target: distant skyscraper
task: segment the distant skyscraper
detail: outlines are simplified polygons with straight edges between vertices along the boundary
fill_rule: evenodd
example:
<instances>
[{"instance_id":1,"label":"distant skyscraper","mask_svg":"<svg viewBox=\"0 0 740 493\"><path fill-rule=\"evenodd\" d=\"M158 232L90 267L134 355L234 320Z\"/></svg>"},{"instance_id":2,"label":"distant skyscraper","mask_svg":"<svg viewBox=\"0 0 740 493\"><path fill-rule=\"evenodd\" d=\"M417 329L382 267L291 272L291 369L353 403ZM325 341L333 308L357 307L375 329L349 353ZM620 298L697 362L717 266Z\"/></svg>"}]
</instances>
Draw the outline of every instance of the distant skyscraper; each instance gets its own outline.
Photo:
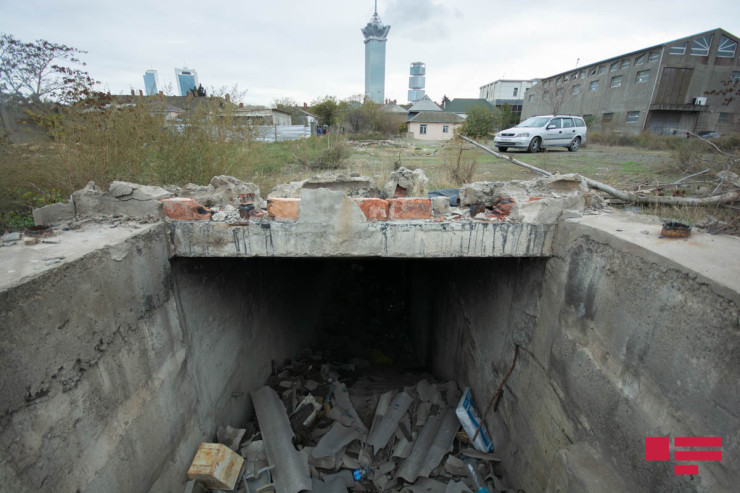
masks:
<instances>
[{"instance_id":1,"label":"distant skyscraper","mask_svg":"<svg viewBox=\"0 0 740 493\"><path fill-rule=\"evenodd\" d=\"M421 62L415 62L411 64L410 71L409 83L408 100L410 103L414 103L421 99L425 94L425 64Z\"/></svg>"},{"instance_id":2,"label":"distant skyscraper","mask_svg":"<svg viewBox=\"0 0 740 493\"><path fill-rule=\"evenodd\" d=\"M376 103L380 104L384 103L385 64L387 36L391 26L384 25L379 17L377 10L377 0L375 2L375 11L370 21L362 30L365 46L365 96L369 98Z\"/></svg>"},{"instance_id":3,"label":"distant skyscraper","mask_svg":"<svg viewBox=\"0 0 740 493\"><path fill-rule=\"evenodd\" d=\"M178 86L178 91L181 96L186 96L188 92L195 88L197 88L199 83L197 73L194 69L189 69L185 67L181 69L175 68L176 79Z\"/></svg>"},{"instance_id":4,"label":"distant skyscraper","mask_svg":"<svg viewBox=\"0 0 740 493\"><path fill-rule=\"evenodd\" d=\"M158 94L158 89L159 85L158 80L158 74L156 70L147 70L144 75L145 93L150 96Z\"/></svg>"}]
</instances>

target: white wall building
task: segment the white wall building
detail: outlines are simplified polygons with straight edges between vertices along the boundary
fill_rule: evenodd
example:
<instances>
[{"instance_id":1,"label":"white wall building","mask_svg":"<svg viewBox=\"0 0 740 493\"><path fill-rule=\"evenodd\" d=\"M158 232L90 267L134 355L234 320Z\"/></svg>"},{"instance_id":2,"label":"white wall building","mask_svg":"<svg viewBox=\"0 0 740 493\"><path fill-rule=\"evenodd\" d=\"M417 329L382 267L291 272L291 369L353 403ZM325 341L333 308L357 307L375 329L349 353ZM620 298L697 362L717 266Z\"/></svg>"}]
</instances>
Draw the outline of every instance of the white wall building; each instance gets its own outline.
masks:
<instances>
[{"instance_id":1,"label":"white wall building","mask_svg":"<svg viewBox=\"0 0 740 493\"><path fill-rule=\"evenodd\" d=\"M495 81L480 87L480 98L485 99L495 106L500 107L507 103L511 108L512 113L518 119L521 114L524 98L525 91L538 83L540 79L522 80L504 80Z\"/></svg>"}]
</instances>

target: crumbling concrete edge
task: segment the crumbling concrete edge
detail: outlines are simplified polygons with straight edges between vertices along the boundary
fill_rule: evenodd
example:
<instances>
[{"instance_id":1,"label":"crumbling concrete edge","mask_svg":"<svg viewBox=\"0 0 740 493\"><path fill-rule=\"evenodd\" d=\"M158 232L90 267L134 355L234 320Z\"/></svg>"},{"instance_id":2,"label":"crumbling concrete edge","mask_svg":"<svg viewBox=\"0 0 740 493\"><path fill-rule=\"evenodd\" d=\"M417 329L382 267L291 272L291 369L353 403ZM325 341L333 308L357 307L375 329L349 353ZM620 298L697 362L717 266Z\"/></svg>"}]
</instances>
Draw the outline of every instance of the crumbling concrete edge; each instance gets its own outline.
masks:
<instances>
[{"instance_id":1,"label":"crumbling concrete edge","mask_svg":"<svg viewBox=\"0 0 740 493\"><path fill-rule=\"evenodd\" d=\"M257 221L244 225L237 225L207 221L175 221L166 223L170 257L337 257L435 258L488 257L550 257L557 224L526 224L479 222L441 222L409 221L401 223L373 223L353 224L345 227L323 224Z\"/></svg>"},{"instance_id":2,"label":"crumbling concrete edge","mask_svg":"<svg viewBox=\"0 0 740 493\"><path fill-rule=\"evenodd\" d=\"M616 213L589 217L564 219L558 228L552 250L553 256L562 256L566 254L565 250L579 237L588 237L593 241L606 245L613 245L621 251L629 252L655 265L685 273L699 282L708 285L719 295L740 305L740 268L736 261L740 253L740 238L723 235L711 235L704 233L693 233L693 239L686 240L663 239L658 237L661 228L659 220L652 216L632 216ZM723 252L729 262L724 262L719 258L706 250L710 245ZM630 232L628 228L639 229L641 233ZM594 223L594 218L598 218L598 224Z\"/></svg>"}]
</instances>

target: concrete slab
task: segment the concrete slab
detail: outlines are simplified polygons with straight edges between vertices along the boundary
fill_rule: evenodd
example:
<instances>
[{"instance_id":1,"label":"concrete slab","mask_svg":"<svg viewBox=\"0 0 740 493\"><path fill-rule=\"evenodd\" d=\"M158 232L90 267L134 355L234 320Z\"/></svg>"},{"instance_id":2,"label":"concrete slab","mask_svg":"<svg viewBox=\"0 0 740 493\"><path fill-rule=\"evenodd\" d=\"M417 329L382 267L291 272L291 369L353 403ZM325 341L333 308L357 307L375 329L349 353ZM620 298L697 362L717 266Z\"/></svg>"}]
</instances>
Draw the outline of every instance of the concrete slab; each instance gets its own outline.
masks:
<instances>
[{"instance_id":1,"label":"concrete slab","mask_svg":"<svg viewBox=\"0 0 740 493\"><path fill-rule=\"evenodd\" d=\"M99 249L111 247L111 255L115 261L116 251L115 246L137 235L145 234L157 227L161 227L161 223L141 224L132 222L113 227L108 223L88 223L79 229L66 231L56 230L54 235L43 239L35 245L25 245L18 241L15 245L0 248L0 291L5 290L28 281L50 270L79 259Z\"/></svg>"},{"instance_id":2,"label":"concrete slab","mask_svg":"<svg viewBox=\"0 0 740 493\"><path fill-rule=\"evenodd\" d=\"M496 257L537 257L550 256L556 225L517 224L500 222L460 221L439 222L417 221L332 224L268 221L251 221L247 226L212 222L173 221L167 224L170 252L171 256L190 257L362 257L417 258Z\"/></svg>"},{"instance_id":3,"label":"concrete slab","mask_svg":"<svg viewBox=\"0 0 740 493\"><path fill-rule=\"evenodd\" d=\"M671 267L684 271L691 271L704 281L713 284L722 295L740 304L740 238L726 235L714 235L693 231L688 239L669 239L660 237L662 223L657 217L625 213L599 214L565 220L565 224L578 225L580 234L588 234L598 241L619 243L621 249L630 249L643 256L657 262L669 262Z\"/></svg>"}]
</instances>

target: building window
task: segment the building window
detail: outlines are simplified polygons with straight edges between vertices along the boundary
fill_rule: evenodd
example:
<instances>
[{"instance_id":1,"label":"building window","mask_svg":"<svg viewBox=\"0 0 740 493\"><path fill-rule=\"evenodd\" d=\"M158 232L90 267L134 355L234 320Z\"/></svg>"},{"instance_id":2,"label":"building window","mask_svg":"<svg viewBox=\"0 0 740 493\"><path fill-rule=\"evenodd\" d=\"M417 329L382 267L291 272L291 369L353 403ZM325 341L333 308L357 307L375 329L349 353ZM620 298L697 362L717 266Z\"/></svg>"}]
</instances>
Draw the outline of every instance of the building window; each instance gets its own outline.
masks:
<instances>
[{"instance_id":1,"label":"building window","mask_svg":"<svg viewBox=\"0 0 740 493\"><path fill-rule=\"evenodd\" d=\"M636 122L639 120L639 116L640 112L638 111L629 111L627 114L626 121L627 123Z\"/></svg>"},{"instance_id":2,"label":"building window","mask_svg":"<svg viewBox=\"0 0 740 493\"><path fill-rule=\"evenodd\" d=\"M442 132L445 133L449 133L449 125L443 125L443 127Z\"/></svg>"},{"instance_id":3,"label":"building window","mask_svg":"<svg viewBox=\"0 0 740 493\"><path fill-rule=\"evenodd\" d=\"M427 125L425 124L420 124L419 131L420 134L427 134Z\"/></svg>"},{"instance_id":4,"label":"building window","mask_svg":"<svg viewBox=\"0 0 740 493\"><path fill-rule=\"evenodd\" d=\"M591 69L590 68L589 75L590 76L594 76L596 74L597 68L595 67Z\"/></svg>"},{"instance_id":5,"label":"building window","mask_svg":"<svg viewBox=\"0 0 740 493\"><path fill-rule=\"evenodd\" d=\"M660 56L660 53L656 52L651 52L649 53L648 62L653 62L659 60Z\"/></svg>"},{"instance_id":6,"label":"building window","mask_svg":"<svg viewBox=\"0 0 740 493\"><path fill-rule=\"evenodd\" d=\"M617 88L621 86L622 82L622 77L621 75L619 76L612 77L610 87L613 88Z\"/></svg>"},{"instance_id":7,"label":"building window","mask_svg":"<svg viewBox=\"0 0 740 493\"><path fill-rule=\"evenodd\" d=\"M613 113L604 113L602 116L602 123L608 123L612 122L613 118Z\"/></svg>"},{"instance_id":8,"label":"building window","mask_svg":"<svg viewBox=\"0 0 740 493\"><path fill-rule=\"evenodd\" d=\"M589 91L594 91L598 90L599 85L599 81L597 79L596 81L592 81L589 86Z\"/></svg>"},{"instance_id":9,"label":"building window","mask_svg":"<svg viewBox=\"0 0 740 493\"><path fill-rule=\"evenodd\" d=\"M604 65L600 65L598 69L598 74L602 74L606 72L606 66Z\"/></svg>"},{"instance_id":10,"label":"building window","mask_svg":"<svg viewBox=\"0 0 740 493\"><path fill-rule=\"evenodd\" d=\"M622 61L621 65L621 69L625 69L630 67L631 62L630 59L626 59Z\"/></svg>"},{"instance_id":11,"label":"building window","mask_svg":"<svg viewBox=\"0 0 740 493\"><path fill-rule=\"evenodd\" d=\"M528 102L534 102L534 95L532 94L530 94L528 98Z\"/></svg>"},{"instance_id":12,"label":"building window","mask_svg":"<svg viewBox=\"0 0 740 493\"><path fill-rule=\"evenodd\" d=\"M573 80L577 80L578 78L578 72L577 72L573 74L572 73L572 78Z\"/></svg>"},{"instance_id":13,"label":"building window","mask_svg":"<svg viewBox=\"0 0 740 493\"><path fill-rule=\"evenodd\" d=\"M646 55L644 54L641 55L635 58L635 66L641 65L645 63L645 61Z\"/></svg>"},{"instance_id":14,"label":"building window","mask_svg":"<svg viewBox=\"0 0 740 493\"><path fill-rule=\"evenodd\" d=\"M573 86L572 90L572 94L575 95L579 94L580 92L581 85L579 84L577 84Z\"/></svg>"},{"instance_id":15,"label":"building window","mask_svg":"<svg viewBox=\"0 0 740 493\"><path fill-rule=\"evenodd\" d=\"M609 70L611 72L613 72L619 69L619 62L615 62L611 64Z\"/></svg>"},{"instance_id":16,"label":"building window","mask_svg":"<svg viewBox=\"0 0 740 493\"><path fill-rule=\"evenodd\" d=\"M734 58L736 51L737 46L737 42L723 35L722 34L720 41L717 53L717 57L730 58Z\"/></svg>"},{"instance_id":17,"label":"building window","mask_svg":"<svg viewBox=\"0 0 740 493\"><path fill-rule=\"evenodd\" d=\"M726 124L730 123L730 113L722 112L720 114L719 112L718 124Z\"/></svg>"},{"instance_id":18,"label":"building window","mask_svg":"<svg viewBox=\"0 0 740 493\"><path fill-rule=\"evenodd\" d=\"M563 94L563 89L561 88L557 88L555 94L556 97L561 97Z\"/></svg>"},{"instance_id":19,"label":"building window","mask_svg":"<svg viewBox=\"0 0 740 493\"><path fill-rule=\"evenodd\" d=\"M636 83L643 83L648 81L649 79L650 70L645 70L637 72L636 79Z\"/></svg>"},{"instance_id":20,"label":"building window","mask_svg":"<svg viewBox=\"0 0 740 493\"><path fill-rule=\"evenodd\" d=\"M691 55L696 56L708 56L712 40L712 35L707 35L694 39L692 43Z\"/></svg>"},{"instance_id":21,"label":"building window","mask_svg":"<svg viewBox=\"0 0 740 493\"><path fill-rule=\"evenodd\" d=\"M518 95L518 88L514 88L513 91L513 97L517 97Z\"/></svg>"},{"instance_id":22,"label":"building window","mask_svg":"<svg viewBox=\"0 0 740 493\"><path fill-rule=\"evenodd\" d=\"M569 80L569 75L565 75L563 81L566 82Z\"/></svg>"},{"instance_id":23,"label":"building window","mask_svg":"<svg viewBox=\"0 0 740 493\"><path fill-rule=\"evenodd\" d=\"M671 55L684 55L686 51L687 46L687 42L684 43L679 45L672 46L669 51L670 56Z\"/></svg>"},{"instance_id":24,"label":"building window","mask_svg":"<svg viewBox=\"0 0 740 493\"><path fill-rule=\"evenodd\" d=\"M550 102L550 93L549 91L545 91L543 94L543 101L546 102Z\"/></svg>"},{"instance_id":25,"label":"building window","mask_svg":"<svg viewBox=\"0 0 740 493\"><path fill-rule=\"evenodd\" d=\"M733 71L731 74L730 78L730 82L736 84L739 82L740 82L740 71Z\"/></svg>"}]
</instances>

